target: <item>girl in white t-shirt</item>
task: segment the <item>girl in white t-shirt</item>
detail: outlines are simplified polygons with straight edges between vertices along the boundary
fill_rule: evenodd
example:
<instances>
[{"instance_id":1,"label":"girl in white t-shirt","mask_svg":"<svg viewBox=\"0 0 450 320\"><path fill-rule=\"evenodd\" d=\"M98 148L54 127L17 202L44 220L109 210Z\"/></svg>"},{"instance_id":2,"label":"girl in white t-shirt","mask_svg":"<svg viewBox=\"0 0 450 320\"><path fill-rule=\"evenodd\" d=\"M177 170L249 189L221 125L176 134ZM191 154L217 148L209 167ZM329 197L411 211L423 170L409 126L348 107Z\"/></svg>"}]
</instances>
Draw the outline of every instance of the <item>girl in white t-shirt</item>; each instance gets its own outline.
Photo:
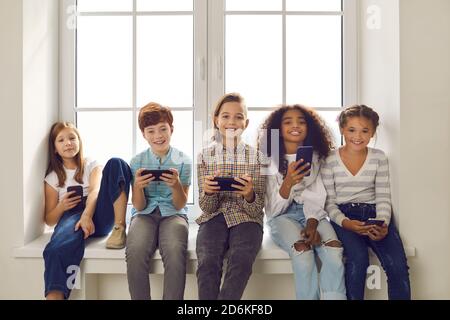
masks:
<instances>
[{"instance_id":1,"label":"girl in white t-shirt","mask_svg":"<svg viewBox=\"0 0 450 320\"><path fill-rule=\"evenodd\" d=\"M56 225L50 241L43 252L45 263L45 295L47 299L68 299L73 285L69 279L78 268L84 254L85 240L91 236L104 236L109 234L114 224L118 226L125 226L125 215L131 175L130 169L126 163L118 159L111 159L105 167L102 175L102 167L94 160L84 158L82 143L79 132L73 124L65 122L57 122L52 126L49 137L49 163L45 179L45 221L47 225L52 226ZM80 192L74 191L67 191L69 187L78 188Z\"/></svg>"},{"instance_id":2,"label":"girl in white t-shirt","mask_svg":"<svg viewBox=\"0 0 450 320\"><path fill-rule=\"evenodd\" d=\"M260 145L261 151L271 158L271 169L267 177L265 208L265 212L273 241L290 256L294 275L296 294L298 300L312 300L316 299L337 300L345 299L344 270L342 259L343 249L329 221L324 207L327 194L321 179L320 170L324 159L328 154L332 144L329 131L321 118L312 109L299 105L284 105L273 111L268 117L263 125L260 134ZM296 155L299 146L313 146L313 154L311 163L306 163L300 158L297 162ZM322 263L319 275L317 270L315 255L319 257Z\"/></svg>"}]
</instances>

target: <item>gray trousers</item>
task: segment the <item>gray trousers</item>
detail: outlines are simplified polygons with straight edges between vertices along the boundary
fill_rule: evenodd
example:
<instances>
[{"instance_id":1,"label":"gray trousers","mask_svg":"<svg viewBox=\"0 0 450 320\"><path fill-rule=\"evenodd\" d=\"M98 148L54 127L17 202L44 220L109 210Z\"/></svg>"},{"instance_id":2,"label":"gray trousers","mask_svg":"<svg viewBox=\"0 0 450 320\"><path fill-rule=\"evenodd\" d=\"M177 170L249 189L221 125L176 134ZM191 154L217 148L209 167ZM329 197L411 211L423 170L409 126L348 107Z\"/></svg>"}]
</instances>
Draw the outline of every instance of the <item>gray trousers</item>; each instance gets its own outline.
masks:
<instances>
[{"instance_id":1,"label":"gray trousers","mask_svg":"<svg viewBox=\"0 0 450 320\"><path fill-rule=\"evenodd\" d=\"M136 215L132 219L127 238L126 251L127 275L130 295L132 300L151 300L149 275L150 267L150 261L155 251L158 247L161 255L164 267L164 283L163 300L182 300L184 296L185 283L186 277L186 267L188 232L188 225L187 221L184 217L177 215L162 218L158 208L149 215Z\"/></svg>"}]
</instances>

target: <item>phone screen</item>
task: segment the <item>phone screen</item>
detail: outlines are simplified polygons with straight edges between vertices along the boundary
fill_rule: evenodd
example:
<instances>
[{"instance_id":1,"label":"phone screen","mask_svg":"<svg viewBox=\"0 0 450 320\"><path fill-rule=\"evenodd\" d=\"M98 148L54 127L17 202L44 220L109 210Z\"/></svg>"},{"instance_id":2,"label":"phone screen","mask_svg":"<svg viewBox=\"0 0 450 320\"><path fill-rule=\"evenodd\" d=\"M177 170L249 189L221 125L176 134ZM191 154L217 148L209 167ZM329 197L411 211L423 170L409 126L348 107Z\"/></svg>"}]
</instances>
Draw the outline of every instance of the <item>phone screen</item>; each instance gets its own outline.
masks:
<instances>
[{"instance_id":1,"label":"phone screen","mask_svg":"<svg viewBox=\"0 0 450 320\"><path fill-rule=\"evenodd\" d=\"M300 166L302 166L306 164L306 163L310 163L310 167L306 169L310 169L312 165L313 151L313 147L311 146L300 146L297 150L296 157L296 161L298 161L301 159L305 160L304 161ZM304 176L308 176L310 175L310 171L309 173Z\"/></svg>"}]
</instances>

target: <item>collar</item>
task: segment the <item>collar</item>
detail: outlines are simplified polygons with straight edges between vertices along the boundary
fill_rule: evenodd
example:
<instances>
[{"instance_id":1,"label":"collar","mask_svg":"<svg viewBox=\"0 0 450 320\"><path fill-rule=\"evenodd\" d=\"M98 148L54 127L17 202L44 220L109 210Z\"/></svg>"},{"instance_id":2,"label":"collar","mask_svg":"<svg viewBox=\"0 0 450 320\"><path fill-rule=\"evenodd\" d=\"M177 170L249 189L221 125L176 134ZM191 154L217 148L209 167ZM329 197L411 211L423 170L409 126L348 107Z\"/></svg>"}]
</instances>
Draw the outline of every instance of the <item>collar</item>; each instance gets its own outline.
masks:
<instances>
[{"instance_id":1,"label":"collar","mask_svg":"<svg viewBox=\"0 0 450 320\"><path fill-rule=\"evenodd\" d=\"M170 145L168 151L164 157L165 158L162 158L158 155L153 152L151 148L149 148L149 152L151 156L151 157L155 158L158 162L162 164L162 163L167 161L171 156L172 150L174 149Z\"/></svg>"}]
</instances>

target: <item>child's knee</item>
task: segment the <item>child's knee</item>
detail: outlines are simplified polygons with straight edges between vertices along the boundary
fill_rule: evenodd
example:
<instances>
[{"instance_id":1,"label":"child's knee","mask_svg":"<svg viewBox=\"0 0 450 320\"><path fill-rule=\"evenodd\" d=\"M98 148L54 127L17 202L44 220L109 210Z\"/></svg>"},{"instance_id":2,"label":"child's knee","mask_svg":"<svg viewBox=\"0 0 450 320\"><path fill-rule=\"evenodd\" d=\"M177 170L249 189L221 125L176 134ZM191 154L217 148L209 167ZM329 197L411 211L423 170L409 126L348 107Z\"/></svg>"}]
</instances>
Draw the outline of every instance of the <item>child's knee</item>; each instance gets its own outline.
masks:
<instances>
[{"instance_id":1,"label":"child's knee","mask_svg":"<svg viewBox=\"0 0 450 320\"><path fill-rule=\"evenodd\" d=\"M311 246L310 245L305 243L304 241L300 240L296 242L292 245L292 247L295 252L295 253L300 254L306 251L310 251L311 250Z\"/></svg>"}]
</instances>

